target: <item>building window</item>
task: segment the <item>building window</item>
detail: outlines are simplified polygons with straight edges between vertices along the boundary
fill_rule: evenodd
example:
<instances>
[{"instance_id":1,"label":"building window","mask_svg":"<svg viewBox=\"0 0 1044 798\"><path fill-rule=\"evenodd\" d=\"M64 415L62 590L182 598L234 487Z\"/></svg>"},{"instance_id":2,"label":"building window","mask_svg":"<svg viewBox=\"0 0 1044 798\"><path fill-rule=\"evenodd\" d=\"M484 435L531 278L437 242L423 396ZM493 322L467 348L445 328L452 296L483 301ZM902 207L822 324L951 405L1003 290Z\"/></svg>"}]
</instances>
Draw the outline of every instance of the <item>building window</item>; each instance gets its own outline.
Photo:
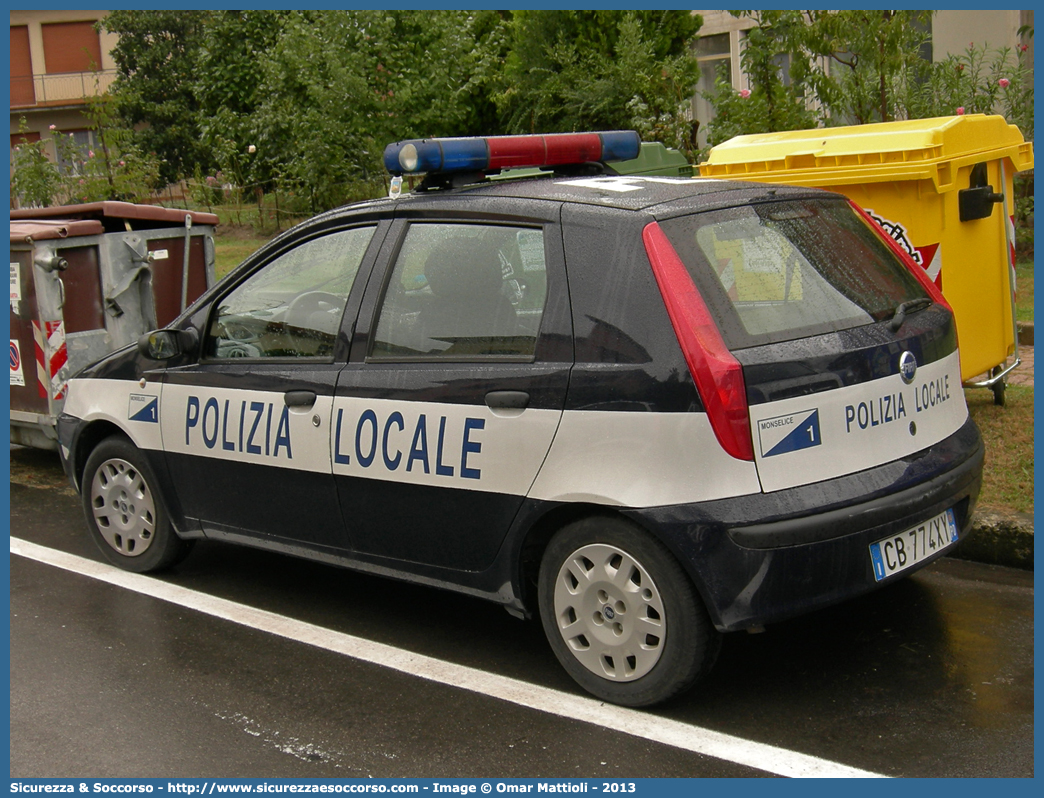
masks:
<instances>
[{"instance_id":1,"label":"building window","mask_svg":"<svg viewBox=\"0 0 1044 798\"><path fill-rule=\"evenodd\" d=\"M35 104L28 26L10 26L10 71L11 85L10 96L11 106L30 106Z\"/></svg>"},{"instance_id":2,"label":"building window","mask_svg":"<svg viewBox=\"0 0 1044 798\"><path fill-rule=\"evenodd\" d=\"M99 38L94 22L45 23L41 26L44 49L45 67L48 74L97 71L101 69L102 58Z\"/></svg>"},{"instance_id":3,"label":"building window","mask_svg":"<svg viewBox=\"0 0 1044 798\"><path fill-rule=\"evenodd\" d=\"M701 73L693 103L693 111L695 118L699 123L697 138L698 145L703 148L707 143L707 126L714 116L713 108L706 98L715 94L715 81L723 69L731 86L732 82L732 65L733 61L729 32L701 37L695 44L695 52Z\"/></svg>"},{"instance_id":4,"label":"building window","mask_svg":"<svg viewBox=\"0 0 1044 798\"><path fill-rule=\"evenodd\" d=\"M62 130L60 135L71 137L75 147L75 153L72 153L76 160L72 161L65 157L69 153L63 148L56 148L60 171L64 174L81 174L81 164L75 161L83 162L89 157L89 153L95 146L94 137L92 131L86 129Z\"/></svg>"},{"instance_id":5,"label":"building window","mask_svg":"<svg viewBox=\"0 0 1044 798\"><path fill-rule=\"evenodd\" d=\"M41 137L40 133L33 131L27 131L23 133L15 133L11 134L11 150L24 144L32 144L40 141Z\"/></svg>"}]
</instances>

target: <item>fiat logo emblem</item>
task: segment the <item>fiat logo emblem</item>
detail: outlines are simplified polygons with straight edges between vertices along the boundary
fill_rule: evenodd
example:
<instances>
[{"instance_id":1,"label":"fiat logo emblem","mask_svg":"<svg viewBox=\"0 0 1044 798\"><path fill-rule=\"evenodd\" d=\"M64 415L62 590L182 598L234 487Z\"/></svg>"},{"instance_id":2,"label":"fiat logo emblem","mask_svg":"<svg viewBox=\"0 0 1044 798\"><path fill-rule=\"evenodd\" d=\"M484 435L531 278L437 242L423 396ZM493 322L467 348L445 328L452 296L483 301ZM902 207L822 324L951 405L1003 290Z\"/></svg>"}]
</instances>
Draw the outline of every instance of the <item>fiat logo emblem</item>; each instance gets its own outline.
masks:
<instances>
[{"instance_id":1,"label":"fiat logo emblem","mask_svg":"<svg viewBox=\"0 0 1044 798\"><path fill-rule=\"evenodd\" d=\"M603 614L606 620L612 621L615 616L615 612L613 608L609 606L605 606L603 610Z\"/></svg>"},{"instance_id":2,"label":"fiat logo emblem","mask_svg":"<svg viewBox=\"0 0 1044 798\"><path fill-rule=\"evenodd\" d=\"M901 378L905 384L910 384L914 379L917 368L917 363L916 358L911 351L904 351L900 357L899 362L899 370Z\"/></svg>"}]
</instances>

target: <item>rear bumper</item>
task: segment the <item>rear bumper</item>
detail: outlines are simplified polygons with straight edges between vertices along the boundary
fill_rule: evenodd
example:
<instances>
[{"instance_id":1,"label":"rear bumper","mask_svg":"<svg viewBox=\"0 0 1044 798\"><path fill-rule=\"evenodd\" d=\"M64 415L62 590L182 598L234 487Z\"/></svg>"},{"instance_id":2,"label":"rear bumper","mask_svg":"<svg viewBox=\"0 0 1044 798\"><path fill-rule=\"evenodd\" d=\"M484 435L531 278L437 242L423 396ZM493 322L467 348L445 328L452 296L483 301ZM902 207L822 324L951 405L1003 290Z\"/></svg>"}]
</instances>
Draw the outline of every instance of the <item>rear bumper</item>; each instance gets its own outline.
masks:
<instances>
[{"instance_id":1,"label":"rear bumper","mask_svg":"<svg viewBox=\"0 0 1044 798\"><path fill-rule=\"evenodd\" d=\"M874 469L809 486L715 502L639 511L634 517L648 528L658 530L694 579L719 630L730 631L782 620L865 593L915 571L952 549L944 550L913 568L878 582L874 576L868 545L914 526L952 507L963 538L981 486L984 447L977 428L970 419L958 432L928 449Z\"/></svg>"}]
</instances>

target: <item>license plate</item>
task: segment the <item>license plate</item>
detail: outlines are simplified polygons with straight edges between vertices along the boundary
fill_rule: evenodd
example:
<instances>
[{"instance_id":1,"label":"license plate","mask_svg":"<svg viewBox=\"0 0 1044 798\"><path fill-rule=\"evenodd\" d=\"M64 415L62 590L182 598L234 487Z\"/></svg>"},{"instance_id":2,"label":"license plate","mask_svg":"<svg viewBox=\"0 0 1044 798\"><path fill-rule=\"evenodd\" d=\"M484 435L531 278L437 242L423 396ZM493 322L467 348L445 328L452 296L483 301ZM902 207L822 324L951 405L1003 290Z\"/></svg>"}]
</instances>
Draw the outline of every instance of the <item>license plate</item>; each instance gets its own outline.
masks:
<instances>
[{"instance_id":1,"label":"license plate","mask_svg":"<svg viewBox=\"0 0 1044 798\"><path fill-rule=\"evenodd\" d=\"M875 578L878 582L894 574L910 568L954 544L958 539L958 531L953 510L950 509L900 534L882 539L873 543L869 547Z\"/></svg>"}]
</instances>

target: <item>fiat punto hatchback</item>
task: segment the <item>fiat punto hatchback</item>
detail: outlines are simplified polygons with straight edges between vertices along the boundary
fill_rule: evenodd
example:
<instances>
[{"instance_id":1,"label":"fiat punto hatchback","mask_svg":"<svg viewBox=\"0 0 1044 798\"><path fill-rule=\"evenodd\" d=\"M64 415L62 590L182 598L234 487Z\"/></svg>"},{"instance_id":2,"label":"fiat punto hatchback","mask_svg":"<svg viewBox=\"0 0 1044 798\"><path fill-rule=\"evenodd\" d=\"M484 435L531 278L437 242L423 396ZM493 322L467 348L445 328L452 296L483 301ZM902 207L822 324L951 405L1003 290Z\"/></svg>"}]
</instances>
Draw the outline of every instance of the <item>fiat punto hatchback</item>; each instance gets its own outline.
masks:
<instances>
[{"instance_id":1,"label":"fiat punto hatchback","mask_svg":"<svg viewBox=\"0 0 1044 798\"><path fill-rule=\"evenodd\" d=\"M72 378L59 428L64 465L82 497L90 533L111 563L139 573L172 566L199 537L240 543L450 589L499 602L516 616L539 617L559 661L584 689L605 700L636 707L661 702L688 688L714 664L722 632L754 628L867 592L923 566L955 546L966 528L979 490L984 447L962 396L955 318L935 286L858 207L826 191L707 179L622 176L606 164L638 155L638 134L618 132L412 141L386 148L393 196L324 213L271 241L188 309L175 323ZM534 178L488 179L512 167L544 167ZM422 174L418 188L398 196L402 175Z\"/></svg>"}]
</instances>

